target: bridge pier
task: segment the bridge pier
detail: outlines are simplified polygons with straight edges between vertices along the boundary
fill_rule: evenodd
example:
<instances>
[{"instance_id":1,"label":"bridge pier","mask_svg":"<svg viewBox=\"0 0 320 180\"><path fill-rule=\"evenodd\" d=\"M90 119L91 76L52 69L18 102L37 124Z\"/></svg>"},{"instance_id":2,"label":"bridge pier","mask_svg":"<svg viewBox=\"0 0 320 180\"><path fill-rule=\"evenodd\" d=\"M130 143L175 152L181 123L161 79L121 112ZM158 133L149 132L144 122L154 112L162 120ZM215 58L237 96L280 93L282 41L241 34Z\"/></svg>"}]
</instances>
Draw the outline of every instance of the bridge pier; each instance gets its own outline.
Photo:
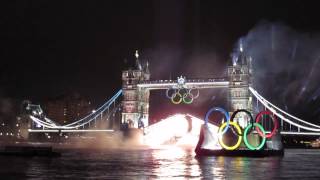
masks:
<instances>
[{"instance_id":1,"label":"bridge pier","mask_svg":"<svg viewBox=\"0 0 320 180\"><path fill-rule=\"evenodd\" d=\"M150 94L149 90L145 88L141 88L137 86L140 83L146 81L150 79L149 65L148 62L143 66L140 61L138 52L136 50L136 61L134 69L129 68L129 69L122 71L122 84L123 94L122 107L123 107L122 111L121 124L128 128L140 128L148 126L149 110L149 98Z\"/></svg>"},{"instance_id":2,"label":"bridge pier","mask_svg":"<svg viewBox=\"0 0 320 180\"><path fill-rule=\"evenodd\" d=\"M232 113L240 109L244 109L252 113L252 96L249 91L249 88L252 84L252 72L251 57L247 57L244 51L240 50L239 56L237 58L237 62L232 62L232 64L228 66L228 75L229 85L228 89L229 109ZM247 126L250 120L247 114L243 112L237 114L234 120L239 123L239 125L243 128Z\"/></svg>"},{"instance_id":3,"label":"bridge pier","mask_svg":"<svg viewBox=\"0 0 320 180\"><path fill-rule=\"evenodd\" d=\"M266 147L267 149L278 150L282 150L284 148L283 145L281 136L279 132L279 131L272 137L271 138L271 139L266 141Z\"/></svg>"},{"instance_id":4,"label":"bridge pier","mask_svg":"<svg viewBox=\"0 0 320 180\"><path fill-rule=\"evenodd\" d=\"M238 60L233 60L232 63L228 67L228 78L229 82L228 93L228 99L230 114L234 113L235 111L240 109L244 109L253 114L252 94L249 92L249 88L252 84L252 75L253 71L252 68L251 57L247 56L243 49L241 49L237 57L233 57ZM239 112L233 120L239 124L243 129L250 123L250 117L244 112ZM260 142L260 137L252 133L247 136L249 141L254 145L258 145ZM247 146L243 142L240 147L244 148Z\"/></svg>"}]
</instances>

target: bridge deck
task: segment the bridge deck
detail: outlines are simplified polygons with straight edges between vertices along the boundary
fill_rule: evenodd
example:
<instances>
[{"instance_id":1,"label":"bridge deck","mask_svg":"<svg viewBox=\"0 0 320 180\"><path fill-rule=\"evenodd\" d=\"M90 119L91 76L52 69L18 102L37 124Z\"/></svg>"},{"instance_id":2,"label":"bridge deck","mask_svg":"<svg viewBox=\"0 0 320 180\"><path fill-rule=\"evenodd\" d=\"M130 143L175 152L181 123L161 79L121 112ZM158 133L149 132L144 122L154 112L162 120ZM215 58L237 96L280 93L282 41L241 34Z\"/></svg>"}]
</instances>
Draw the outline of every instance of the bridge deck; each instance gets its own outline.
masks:
<instances>
[{"instance_id":1,"label":"bridge deck","mask_svg":"<svg viewBox=\"0 0 320 180\"><path fill-rule=\"evenodd\" d=\"M297 132L291 131L293 132L287 131L281 131L280 134L283 135L291 135L306 136L320 136L320 132Z\"/></svg>"},{"instance_id":2,"label":"bridge deck","mask_svg":"<svg viewBox=\"0 0 320 180\"><path fill-rule=\"evenodd\" d=\"M225 79L188 79L183 86L184 87L189 89L192 88L202 89L209 88L227 88L229 85L229 81L228 81ZM168 89L178 85L177 81L175 80L159 80L155 81L146 81L136 85L141 88L154 89Z\"/></svg>"},{"instance_id":3,"label":"bridge deck","mask_svg":"<svg viewBox=\"0 0 320 180\"><path fill-rule=\"evenodd\" d=\"M103 129L80 129L82 130L78 129L67 129L69 130L64 129L60 130L56 129L35 129L37 130L33 129L28 129L29 132L37 132L41 133L46 132L53 132L57 133L62 132L62 133L65 132L114 132L114 130L110 129L112 130L108 129L109 130Z\"/></svg>"},{"instance_id":4,"label":"bridge deck","mask_svg":"<svg viewBox=\"0 0 320 180\"><path fill-rule=\"evenodd\" d=\"M77 132L114 132L114 130L110 129L84 129L80 130L74 129L65 130L65 129L60 130L56 129L28 129L29 132L42 133L50 132L54 133L65 132L65 133L70 132L68 133ZM285 131L281 131L280 134L283 135L290 135L307 136L320 136L320 132L295 132ZM267 133L271 133L269 132L267 131Z\"/></svg>"}]
</instances>

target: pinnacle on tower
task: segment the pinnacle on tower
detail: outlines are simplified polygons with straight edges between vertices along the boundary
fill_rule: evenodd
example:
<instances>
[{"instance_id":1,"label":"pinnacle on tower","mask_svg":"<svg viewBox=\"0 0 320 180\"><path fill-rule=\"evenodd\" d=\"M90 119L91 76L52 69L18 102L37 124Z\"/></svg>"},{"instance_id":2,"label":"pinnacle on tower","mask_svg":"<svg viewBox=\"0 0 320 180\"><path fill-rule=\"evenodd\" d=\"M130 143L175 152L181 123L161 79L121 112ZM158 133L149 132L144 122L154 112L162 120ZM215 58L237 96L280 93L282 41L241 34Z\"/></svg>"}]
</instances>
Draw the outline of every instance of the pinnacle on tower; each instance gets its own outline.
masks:
<instances>
[{"instance_id":1,"label":"pinnacle on tower","mask_svg":"<svg viewBox=\"0 0 320 180\"><path fill-rule=\"evenodd\" d=\"M246 57L243 46L243 41L244 40L240 39L239 46L239 57L238 57L240 61L240 63L243 64L241 65L246 64Z\"/></svg>"},{"instance_id":2,"label":"pinnacle on tower","mask_svg":"<svg viewBox=\"0 0 320 180\"><path fill-rule=\"evenodd\" d=\"M147 60L146 64L145 71L147 74L150 74L149 65L149 61Z\"/></svg>"},{"instance_id":3,"label":"pinnacle on tower","mask_svg":"<svg viewBox=\"0 0 320 180\"><path fill-rule=\"evenodd\" d=\"M139 55L138 50L135 51L136 63L136 67L138 70L142 70L142 68L141 64L139 60Z\"/></svg>"}]
</instances>

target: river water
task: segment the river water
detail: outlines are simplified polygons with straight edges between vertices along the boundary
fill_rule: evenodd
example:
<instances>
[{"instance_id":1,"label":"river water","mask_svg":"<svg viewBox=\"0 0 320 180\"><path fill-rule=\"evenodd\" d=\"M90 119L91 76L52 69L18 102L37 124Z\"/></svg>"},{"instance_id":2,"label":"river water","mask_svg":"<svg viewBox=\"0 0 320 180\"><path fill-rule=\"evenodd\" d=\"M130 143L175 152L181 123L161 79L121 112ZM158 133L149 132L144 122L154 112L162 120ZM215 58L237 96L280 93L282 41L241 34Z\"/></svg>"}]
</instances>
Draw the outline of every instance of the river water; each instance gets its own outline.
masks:
<instances>
[{"instance_id":1,"label":"river water","mask_svg":"<svg viewBox=\"0 0 320 180\"><path fill-rule=\"evenodd\" d=\"M251 158L241 157L208 157L196 158L193 150L189 148L171 147L165 147L157 149L141 149L129 150L119 149L97 150L85 150L75 149L63 150L62 156L57 158L37 157L32 158L14 157L0 157L0 179L6 180L11 179L105 179L186 179L320 179L320 150L312 149L286 149L284 157Z\"/></svg>"}]
</instances>

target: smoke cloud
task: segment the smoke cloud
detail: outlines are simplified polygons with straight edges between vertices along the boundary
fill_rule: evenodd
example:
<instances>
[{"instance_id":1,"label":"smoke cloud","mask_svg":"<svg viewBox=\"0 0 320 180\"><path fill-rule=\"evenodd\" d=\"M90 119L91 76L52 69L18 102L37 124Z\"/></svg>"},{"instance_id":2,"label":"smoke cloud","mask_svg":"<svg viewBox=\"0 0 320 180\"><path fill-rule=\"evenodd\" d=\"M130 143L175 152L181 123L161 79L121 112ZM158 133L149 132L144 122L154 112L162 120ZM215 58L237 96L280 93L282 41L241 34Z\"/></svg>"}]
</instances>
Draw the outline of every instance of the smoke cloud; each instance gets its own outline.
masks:
<instances>
[{"instance_id":1,"label":"smoke cloud","mask_svg":"<svg viewBox=\"0 0 320 180\"><path fill-rule=\"evenodd\" d=\"M320 78L320 46L320 34L298 31L280 22L274 22L262 21L255 26L244 36L240 38L234 47L234 51L230 54L230 58L226 58L218 49L209 45L202 45L201 47L195 48L179 43L174 43L171 46L162 44L153 49L149 49L146 53L151 61L150 66L152 75L152 79L175 79L182 74L188 78L205 78L226 77L226 65L233 61L237 61L237 54L241 47L252 59L254 74L253 85L261 94L272 102L288 112L307 120L316 122L320 117L320 86L318 82ZM206 109L215 103L220 106L225 103L219 99L228 94L223 90L219 91L203 91L200 96L191 106L195 112L201 109ZM151 99L157 99L157 107L168 107L171 103L166 101L164 92ZM165 99L165 103L159 103L159 99ZM175 107L176 111L180 112L182 110ZM201 106L198 110L193 108ZM155 113L164 114L158 111Z\"/></svg>"},{"instance_id":2,"label":"smoke cloud","mask_svg":"<svg viewBox=\"0 0 320 180\"><path fill-rule=\"evenodd\" d=\"M317 70L320 68L320 35L311 33L297 31L281 23L273 23L264 21L256 25L246 36L241 38L237 44L235 49L239 49L239 45L242 44L245 50L252 58L254 73L254 87L267 98L288 112L293 113L307 120L312 120L319 119L320 115L320 108L319 110L320 101L319 97L320 93L320 71Z\"/></svg>"}]
</instances>

